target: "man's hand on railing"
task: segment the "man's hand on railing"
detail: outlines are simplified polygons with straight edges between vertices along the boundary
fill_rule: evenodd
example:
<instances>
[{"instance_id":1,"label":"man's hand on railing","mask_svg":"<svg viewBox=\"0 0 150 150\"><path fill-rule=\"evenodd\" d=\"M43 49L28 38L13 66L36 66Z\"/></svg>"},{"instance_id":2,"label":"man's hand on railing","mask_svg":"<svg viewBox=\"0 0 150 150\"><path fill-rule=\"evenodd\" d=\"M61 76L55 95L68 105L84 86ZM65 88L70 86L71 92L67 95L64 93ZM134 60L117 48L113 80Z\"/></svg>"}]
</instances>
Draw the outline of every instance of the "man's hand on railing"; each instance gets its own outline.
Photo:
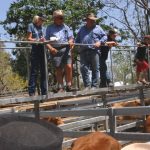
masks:
<instances>
[{"instance_id":1,"label":"man's hand on railing","mask_svg":"<svg viewBox=\"0 0 150 150\"><path fill-rule=\"evenodd\" d=\"M56 55L58 51L57 49L53 48L52 49L51 47L50 52L52 55Z\"/></svg>"},{"instance_id":2,"label":"man's hand on railing","mask_svg":"<svg viewBox=\"0 0 150 150\"><path fill-rule=\"evenodd\" d=\"M98 41L93 45L97 48L99 48L101 46L101 42Z\"/></svg>"},{"instance_id":3,"label":"man's hand on railing","mask_svg":"<svg viewBox=\"0 0 150 150\"><path fill-rule=\"evenodd\" d=\"M105 45L110 46L108 47L118 46L118 43L114 41L108 41L110 42L106 42Z\"/></svg>"}]
</instances>

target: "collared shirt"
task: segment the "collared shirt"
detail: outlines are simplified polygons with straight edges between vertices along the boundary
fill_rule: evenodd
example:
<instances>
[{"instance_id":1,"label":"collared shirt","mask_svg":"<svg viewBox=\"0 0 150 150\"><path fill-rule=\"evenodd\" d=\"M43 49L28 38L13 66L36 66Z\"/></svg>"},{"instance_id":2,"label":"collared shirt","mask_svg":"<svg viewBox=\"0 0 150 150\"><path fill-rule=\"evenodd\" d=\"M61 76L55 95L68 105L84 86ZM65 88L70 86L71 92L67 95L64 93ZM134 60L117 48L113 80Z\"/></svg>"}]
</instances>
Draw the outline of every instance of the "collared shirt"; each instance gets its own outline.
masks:
<instances>
[{"instance_id":1,"label":"collared shirt","mask_svg":"<svg viewBox=\"0 0 150 150\"><path fill-rule=\"evenodd\" d=\"M96 25L95 26L94 28L90 29L87 28L86 25L82 27L81 28L78 33L77 35L76 42L76 43L89 44L93 44L99 41L99 42L104 43L107 41L107 36L103 30L100 26ZM94 46L87 45L89 46L84 46L84 47L92 49L96 49L95 48Z\"/></svg>"},{"instance_id":2,"label":"collared shirt","mask_svg":"<svg viewBox=\"0 0 150 150\"><path fill-rule=\"evenodd\" d=\"M26 31L32 33L32 38L36 38L34 39L38 40L42 37L44 37L44 27L42 26L36 26L35 24L31 23L28 25L28 30Z\"/></svg>"},{"instance_id":3,"label":"collared shirt","mask_svg":"<svg viewBox=\"0 0 150 150\"><path fill-rule=\"evenodd\" d=\"M51 37L55 37L60 40L56 41L58 42L53 42L56 44L55 47L59 47L61 45L57 45L57 43L64 43L68 42L69 39L74 38L73 33L70 28L66 25L65 24L61 25L57 25L54 24L50 25L47 27L46 34L46 40L50 40Z\"/></svg>"}]
</instances>

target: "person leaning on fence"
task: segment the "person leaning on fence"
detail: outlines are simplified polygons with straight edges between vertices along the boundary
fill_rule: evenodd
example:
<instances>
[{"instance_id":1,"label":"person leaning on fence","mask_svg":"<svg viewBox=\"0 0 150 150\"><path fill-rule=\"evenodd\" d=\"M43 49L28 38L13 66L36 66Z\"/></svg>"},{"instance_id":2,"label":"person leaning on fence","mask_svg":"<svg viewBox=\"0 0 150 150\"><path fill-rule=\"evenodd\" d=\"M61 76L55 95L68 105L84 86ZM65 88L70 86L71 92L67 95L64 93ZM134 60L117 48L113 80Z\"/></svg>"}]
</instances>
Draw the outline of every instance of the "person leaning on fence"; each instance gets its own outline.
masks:
<instances>
[{"instance_id":1,"label":"person leaning on fence","mask_svg":"<svg viewBox=\"0 0 150 150\"><path fill-rule=\"evenodd\" d=\"M81 47L80 52L80 56L81 72L84 84L85 90L87 90L91 88L94 89L98 87L99 83L99 54L100 46L105 44L104 43L106 42L107 38L106 34L105 33L102 28L98 25L96 25L96 21L97 19L93 13L89 13L86 17L86 24L80 28L79 32L77 34L76 42L79 43L84 44L88 44L86 45ZM91 82L89 72L91 69L92 73Z\"/></svg>"},{"instance_id":2,"label":"person leaning on fence","mask_svg":"<svg viewBox=\"0 0 150 150\"><path fill-rule=\"evenodd\" d=\"M146 53L147 46L148 46L150 42L149 41L150 37L146 36L145 35L143 42L139 43L138 42L137 52L136 52L134 61L136 66L136 71L137 83L139 84L143 84L148 85L150 84L147 80L147 72L149 68L149 64L148 64L146 59L147 51Z\"/></svg>"},{"instance_id":3,"label":"person leaning on fence","mask_svg":"<svg viewBox=\"0 0 150 150\"><path fill-rule=\"evenodd\" d=\"M37 82L38 70L40 70L40 83L41 93L42 95L46 95L46 80L45 69L44 52L44 46L41 44L32 44L31 57L31 67L29 83L29 94L30 96L34 96L35 94L36 84ZM27 35L27 39L30 41L44 41L44 30L43 23L45 19L45 17L41 14L37 14L39 15L34 16L33 21L34 22L28 25L28 31L27 29L28 34Z\"/></svg>"},{"instance_id":4,"label":"person leaning on fence","mask_svg":"<svg viewBox=\"0 0 150 150\"><path fill-rule=\"evenodd\" d=\"M54 41L52 43L48 44L47 43L47 48L48 48L53 58L53 61L56 68L56 77L58 84L58 92L62 92L64 91L63 76L65 72L66 86L66 91L71 91L72 75L72 65L71 50L73 45L74 39L73 33L70 29L65 23L64 25L64 14L62 10L57 10L53 12L53 19L54 23L48 26L46 32L46 40ZM66 45L62 45L59 43L67 43ZM69 42L69 46L68 44Z\"/></svg>"},{"instance_id":5,"label":"person leaning on fence","mask_svg":"<svg viewBox=\"0 0 150 150\"><path fill-rule=\"evenodd\" d=\"M116 46L117 44L115 40L115 39L117 35L117 31L114 30L114 29L110 29L112 30L109 30L107 37L107 42L104 47L103 45L100 49L100 60L99 58L100 64L100 87L101 87L113 86L113 82L112 84L111 79L107 71L107 66L106 61L108 57L109 50L110 50L112 46Z\"/></svg>"}]
</instances>

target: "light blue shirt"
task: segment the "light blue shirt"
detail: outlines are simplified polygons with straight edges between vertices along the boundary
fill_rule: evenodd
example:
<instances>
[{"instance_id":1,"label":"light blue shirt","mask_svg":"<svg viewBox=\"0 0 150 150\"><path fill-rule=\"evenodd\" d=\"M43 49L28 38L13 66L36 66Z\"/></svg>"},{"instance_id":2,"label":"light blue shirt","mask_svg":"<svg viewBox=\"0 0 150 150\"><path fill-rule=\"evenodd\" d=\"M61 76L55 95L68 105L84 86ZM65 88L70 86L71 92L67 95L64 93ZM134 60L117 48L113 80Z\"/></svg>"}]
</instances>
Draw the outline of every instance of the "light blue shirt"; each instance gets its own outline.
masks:
<instances>
[{"instance_id":1,"label":"light blue shirt","mask_svg":"<svg viewBox=\"0 0 150 150\"><path fill-rule=\"evenodd\" d=\"M68 42L69 39L74 38L73 33L70 28L66 25L65 24L61 25L57 25L54 24L50 25L49 25L46 30L46 38L45 36L46 40L50 40L50 37L55 37L59 39L60 40L56 42L59 43L64 43ZM58 47L60 46L58 45L54 45Z\"/></svg>"},{"instance_id":2,"label":"light blue shirt","mask_svg":"<svg viewBox=\"0 0 150 150\"><path fill-rule=\"evenodd\" d=\"M35 24L31 23L28 25L27 33L28 32L32 33L32 38L36 38L34 39L39 40L40 38L45 36L44 33L44 27L42 26L36 26Z\"/></svg>"},{"instance_id":3,"label":"light blue shirt","mask_svg":"<svg viewBox=\"0 0 150 150\"><path fill-rule=\"evenodd\" d=\"M95 26L94 28L90 29L87 28L85 24L84 26L80 28L79 32L77 34L76 43L89 44L93 44L99 41L99 42L104 43L107 41L107 36L103 30L100 26L96 25ZM88 45L83 47L86 48L95 49L95 47L93 46Z\"/></svg>"}]
</instances>

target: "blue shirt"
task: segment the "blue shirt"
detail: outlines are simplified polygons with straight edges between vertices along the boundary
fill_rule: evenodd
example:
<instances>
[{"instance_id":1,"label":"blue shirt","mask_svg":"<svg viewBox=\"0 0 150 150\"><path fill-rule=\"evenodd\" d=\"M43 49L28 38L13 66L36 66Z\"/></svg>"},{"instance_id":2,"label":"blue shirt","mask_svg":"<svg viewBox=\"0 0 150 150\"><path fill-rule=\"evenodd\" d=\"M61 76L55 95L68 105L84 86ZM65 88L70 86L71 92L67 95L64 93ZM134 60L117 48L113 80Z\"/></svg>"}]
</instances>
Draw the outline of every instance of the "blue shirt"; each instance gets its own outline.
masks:
<instances>
[{"instance_id":1,"label":"blue shirt","mask_svg":"<svg viewBox=\"0 0 150 150\"><path fill-rule=\"evenodd\" d=\"M92 29L88 29L85 24L84 26L80 28L79 32L77 34L76 43L89 44L93 44L99 41L99 42L104 43L107 41L107 36L101 27L97 25L93 28ZM85 48L95 49L95 47L93 46L88 45L86 46L82 46Z\"/></svg>"},{"instance_id":2,"label":"blue shirt","mask_svg":"<svg viewBox=\"0 0 150 150\"><path fill-rule=\"evenodd\" d=\"M36 38L34 39L38 40L42 37L44 37L44 27L42 26L36 26L36 25L32 23L28 25L28 30L26 31L32 33L32 38Z\"/></svg>"},{"instance_id":3,"label":"blue shirt","mask_svg":"<svg viewBox=\"0 0 150 150\"><path fill-rule=\"evenodd\" d=\"M68 26L64 24L63 25L59 25L51 24L53 25L49 25L46 30L46 40L50 40L50 37L55 37L59 39L56 43L55 41L56 44L59 43L64 43L68 42L69 39L74 38L73 33ZM55 47L59 47L60 45L55 45Z\"/></svg>"}]
</instances>

